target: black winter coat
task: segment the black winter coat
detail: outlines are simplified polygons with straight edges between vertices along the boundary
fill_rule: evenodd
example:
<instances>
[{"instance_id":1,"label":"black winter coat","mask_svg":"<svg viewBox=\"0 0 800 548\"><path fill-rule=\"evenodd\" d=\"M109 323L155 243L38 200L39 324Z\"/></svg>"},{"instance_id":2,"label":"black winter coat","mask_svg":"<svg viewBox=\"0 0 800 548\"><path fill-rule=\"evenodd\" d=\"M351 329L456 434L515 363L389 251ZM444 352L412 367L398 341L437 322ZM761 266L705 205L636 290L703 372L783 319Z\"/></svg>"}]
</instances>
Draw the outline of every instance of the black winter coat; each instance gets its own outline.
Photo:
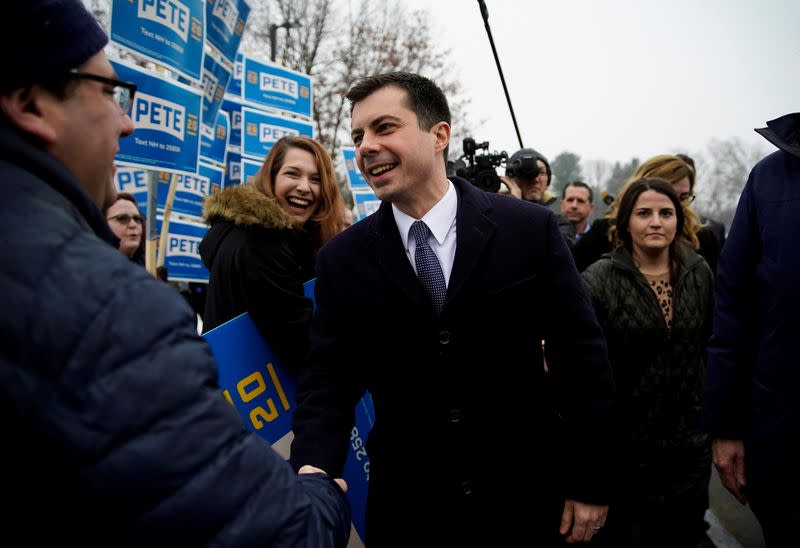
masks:
<instances>
[{"instance_id":1,"label":"black winter coat","mask_svg":"<svg viewBox=\"0 0 800 548\"><path fill-rule=\"evenodd\" d=\"M271 198L252 187L237 185L222 190L207 198L204 210L205 219L211 226L200 246L201 257L210 272L210 277L205 306L204 330L212 329L245 312L249 313L259 331L282 365L295 373L299 372L308 347L308 331L312 313L312 301L304 296L303 283L313 278L313 259L315 250L311 234L302 228L295 228L293 219Z\"/></svg>"},{"instance_id":2,"label":"black winter coat","mask_svg":"<svg viewBox=\"0 0 800 548\"><path fill-rule=\"evenodd\" d=\"M641 273L635 267L628 252L622 246L593 264L582 274L608 344L609 356L616 384L621 429L619 436L620 480L619 487L623 497L645 501L680 496L698 485L704 491L710 472L710 446L699 425L702 389L706 359L706 345L710 334L713 299L713 280L711 272L702 257L684 246L679 248L680 269L673 283L672 328L668 329L655 293Z\"/></svg>"},{"instance_id":3,"label":"black winter coat","mask_svg":"<svg viewBox=\"0 0 800 548\"><path fill-rule=\"evenodd\" d=\"M1 521L4 535L38 546L342 546L351 527L346 500L328 477L298 476L258 435L244 431L237 411L224 400L217 382L217 368L207 344L196 332L196 319L177 293L123 256L115 246L105 218L64 165L16 132L0 126L0 179L4 193L0 205L0 239L3 243L3 258L0 262L0 299L4 312L0 319L0 422L4 443L0 456L0 480L7 503Z\"/></svg>"}]
</instances>

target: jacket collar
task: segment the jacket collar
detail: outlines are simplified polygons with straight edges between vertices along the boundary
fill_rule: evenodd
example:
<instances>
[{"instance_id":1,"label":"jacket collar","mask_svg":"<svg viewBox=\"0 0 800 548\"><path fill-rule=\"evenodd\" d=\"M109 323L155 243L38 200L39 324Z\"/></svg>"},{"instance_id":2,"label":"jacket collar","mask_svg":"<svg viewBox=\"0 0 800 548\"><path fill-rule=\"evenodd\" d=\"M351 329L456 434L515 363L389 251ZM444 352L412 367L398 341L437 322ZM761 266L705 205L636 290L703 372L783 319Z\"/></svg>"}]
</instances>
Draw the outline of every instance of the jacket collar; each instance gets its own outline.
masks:
<instances>
[{"instance_id":1,"label":"jacket collar","mask_svg":"<svg viewBox=\"0 0 800 548\"><path fill-rule=\"evenodd\" d=\"M57 192L69 201L97 236L117 248L119 241L112 232L105 217L68 169L49 153L41 148L32 138L13 128L0 126L0 159L14 165L30 173Z\"/></svg>"},{"instance_id":2,"label":"jacket collar","mask_svg":"<svg viewBox=\"0 0 800 548\"><path fill-rule=\"evenodd\" d=\"M694 251L688 245L680 242L676 249L677 260L680 267L680 274L687 272L693 268L704 259ZM633 262L632 256L623 245L619 245L609 253L602 256L609 258L614 266L639 273Z\"/></svg>"},{"instance_id":3,"label":"jacket collar","mask_svg":"<svg viewBox=\"0 0 800 548\"><path fill-rule=\"evenodd\" d=\"M754 130L761 135L777 147L782 150L796 157L800 158L800 112L796 113L788 114L768 122L766 128L758 128Z\"/></svg>"},{"instance_id":4,"label":"jacket collar","mask_svg":"<svg viewBox=\"0 0 800 548\"><path fill-rule=\"evenodd\" d=\"M205 200L203 216L206 222L210 224L217 220L226 220L238 225L245 225L262 226L267 228L290 229L295 227L294 219L278 204L274 198L267 196L252 186L242 185L234 185L214 193Z\"/></svg>"}]
</instances>

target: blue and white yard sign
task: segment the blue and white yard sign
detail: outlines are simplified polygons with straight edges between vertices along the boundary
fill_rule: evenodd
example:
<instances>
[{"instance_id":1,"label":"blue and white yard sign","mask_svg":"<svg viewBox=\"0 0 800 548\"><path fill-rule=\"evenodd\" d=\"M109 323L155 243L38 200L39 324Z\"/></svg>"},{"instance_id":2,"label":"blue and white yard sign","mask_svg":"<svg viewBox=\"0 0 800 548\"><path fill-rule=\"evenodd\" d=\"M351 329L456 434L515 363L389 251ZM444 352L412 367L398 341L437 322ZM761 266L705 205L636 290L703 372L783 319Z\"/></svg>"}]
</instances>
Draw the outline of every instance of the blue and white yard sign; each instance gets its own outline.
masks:
<instances>
[{"instance_id":1,"label":"blue and white yard sign","mask_svg":"<svg viewBox=\"0 0 800 548\"><path fill-rule=\"evenodd\" d=\"M224 183L224 187L242 183L242 157L237 151L229 150L227 154L227 163L226 174Z\"/></svg>"},{"instance_id":2,"label":"blue and white yard sign","mask_svg":"<svg viewBox=\"0 0 800 548\"><path fill-rule=\"evenodd\" d=\"M242 133L242 155L257 159L263 159L277 140L286 135L304 135L313 138L313 128L312 123L268 114L248 107L242 107L242 124L244 129Z\"/></svg>"},{"instance_id":3,"label":"blue and white yard sign","mask_svg":"<svg viewBox=\"0 0 800 548\"><path fill-rule=\"evenodd\" d=\"M233 73L228 83L226 93L238 97L242 97L242 78L244 61L241 53L236 55L236 59L233 66Z\"/></svg>"},{"instance_id":4,"label":"blue and white yard sign","mask_svg":"<svg viewBox=\"0 0 800 548\"><path fill-rule=\"evenodd\" d=\"M198 166L198 174L209 179L211 187L211 194L221 189L224 183L225 173L225 169L224 167L206 163L201 161Z\"/></svg>"},{"instance_id":5,"label":"blue and white yard sign","mask_svg":"<svg viewBox=\"0 0 800 548\"><path fill-rule=\"evenodd\" d=\"M242 180L243 184L252 184L254 178L257 173L261 167L264 161L259 162L245 158L242 158Z\"/></svg>"},{"instance_id":6,"label":"blue and white yard sign","mask_svg":"<svg viewBox=\"0 0 800 548\"><path fill-rule=\"evenodd\" d=\"M176 177L175 194L172 205L172 211L179 214L201 218L204 200L211 194L212 184L208 177L195 173L178 173L160 172L158 176L159 183L158 188L158 207L160 212L165 208L171 177Z\"/></svg>"},{"instance_id":7,"label":"blue and white yard sign","mask_svg":"<svg viewBox=\"0 0 800 548\"><path fill-rule=\"evenodd\" d=\"M288 457L288 447L292 439L291 426L291 416L296 406L296 382L276 360L274 354L263 339L249 315L245 313L204 334L216 359L219 375L219 384L227 401L237 409L247 429L258 434L275 448L284 458ZM345 463L343 476L348 485L347 499L350 503L353 523L358 538L351 538L349 546L363 545L365 534L364 523L370 463L365 447L365 442L375 420L374 406L371 397L368 392L355 407L355 425L350 434L350 449ZM306 288L306 295L313 299L313 292Z\"/></svg>"},{"instance_id":8,"label":"blue and white yard sign","mask_svg":"<svg viewBox=\"0 0 800 548\"><path fill-rule=\"evenodd\" d=\"M312 83L308 75L254 59L249 57L244 57L244 77L242 83L243 98L247 101L264 107L268 109L282 111L308 118L312 118Z\"/></svg>"},{"instance_id":9,"label":"blue and white yard sign","mask_svg":"<svg viewBox=\"0 0 800 548\"><path fill-rule=\"evenodd\" d=\"M149 172L145 169L133 166L117 165L117 169L114 178L114 184L117 191L129 193L136 199L138 208L145 217L147 217L147 187Z\"/></svg>"},{"instance_id":10,"label":"blue and white yard sign","mask_svg":"<svg viewBox=\"0 0 800 548\"><path fill-rule=\"evenodd\" d=\"M169 228L165 250L164 266L166 266L171 281L208 282L209 273L202 262L199 253L199 246L208 229L206 225L182 220L170 219ZM163 221L160 215L157 224L157 231L160 235Z\"/></svg>"},{"instance_id":11,"label":"blue and white yard sign","mask_svg":"<svg viewBox=\"0 0 800 548\"><path fill-rule=\"evenodd\" d=\"M230 63L234 62L250 10L250 0L207 0L207 39Z\"/></svg>"},{"instance_id":12,"label":"blue and white yard sign","mask_svg":"<svg viewBox=\"0 0 800 548\"><path fill-rule=\"evenodd\" d=\"M171 69L185 77L195 81L200 81L203 63L206 8L203 0L113 0L111 24L111 39L126 48L158 64Z\"/></svg>"},{"instance_id":13,"label":"blue and white yard sign","mask_svg":"<svg viewBox=\"0 0 800 548\"><path fill-rule=\"evenodd\" d=\"M356 212L356 221L362 220L379 209L381 202L371 189L355 189L352 191Z\"/></svg>"},{"instance_id":14,"label":"blue and white yard sign","mask_svg":"<svg viewBox=\"0 0 800 548\"><path fill-rule=\"evenodd\" d=\"M230 122L229 135L229 147L234 147L238 149L241 147L242 109L242 103L240 99L233 97L229 95L225 95L221 106L221 110L228 113Z\"/></svg>"},{"instance_id":15,"label":"blue and white yard sign","mask_svg":"<svg viewBox=\"0 0 800 548\"><path fill-rule=\"evenodd\" d=\"M226 164L226 154L228 146L229 127L230 127L228 112L220 111L217 115L216 125L212 131L205 127L201 129L200 154L200 159L207 160L222 165ZM209 135L204 132L209 130Z\"/></svg>"},{"instance_id":16,"label":"blue and white yard sign","mask_svg":"<svg viewBox=\"0 0 800 548\"><path fill-rule=\"evenodd\" d=\"M203 98L202 108L203 110L203 123L207 125L213 125L216 121L216 116L218 112L232 72L227 63L223 61L221 57L211 45L206 52L203 68L202 78Z\"/></svg>"},{"instance_id":17,"label":"blue and white yard sign","mask_svg":"<svg viewBox=\"0 0 800 548\"><path fill-rule=\"evenodd\" d=\"M351 190L358 189L370 189L369 185L358 168L355 160L356 156L356 150L353 148L342 147L342 154L345 165L348 180Z\"/></svg>"},{"instance_id":18,"label":"blue and white yard sign","mask_svg":"<svg viewBox=\"0 0 800 548\"><path fill-rule=\"evenodd\" d=\"M132 135L120 140L120 149L116 157L118 161L145 167L154 167L166 170L196 172L199 149L199 134L201 110L201 93L185 85L119 61L111 61L120 80L136 83L137 87L131 116L136 129Z\"/></svg>"}]
</instances>

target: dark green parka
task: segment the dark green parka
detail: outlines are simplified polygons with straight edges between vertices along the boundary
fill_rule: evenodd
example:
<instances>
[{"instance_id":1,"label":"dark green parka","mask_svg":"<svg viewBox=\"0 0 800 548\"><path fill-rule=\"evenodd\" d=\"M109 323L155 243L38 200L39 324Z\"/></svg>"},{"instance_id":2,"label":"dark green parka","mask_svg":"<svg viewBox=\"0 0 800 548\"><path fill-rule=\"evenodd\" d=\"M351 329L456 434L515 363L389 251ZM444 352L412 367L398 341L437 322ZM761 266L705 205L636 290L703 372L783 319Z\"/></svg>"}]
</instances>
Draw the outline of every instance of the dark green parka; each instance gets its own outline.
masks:
<instances>
[{"instance_id":1,"label":"dark green parka","mask_svg":"<svg viewBox=\"0 0 800 548\"><path fill-rule=\"evenodd\" d=\"M610 360L616 383L619 413L619 485L625 499L632 496L634 500L661 500L685 496L690 492L703 492L707 485L710 472L710 449L708 440L699 430L699 419L706 358L706 347L710 334L713 303L713 276L704 259L686 246L679 246L677 255L679 266L673 278L672 327L668 329L658 301L648 282L634 265L628 251L621 246L592 265L582 274L598 318L607 340Z\"/></svg>"}]
</instances>

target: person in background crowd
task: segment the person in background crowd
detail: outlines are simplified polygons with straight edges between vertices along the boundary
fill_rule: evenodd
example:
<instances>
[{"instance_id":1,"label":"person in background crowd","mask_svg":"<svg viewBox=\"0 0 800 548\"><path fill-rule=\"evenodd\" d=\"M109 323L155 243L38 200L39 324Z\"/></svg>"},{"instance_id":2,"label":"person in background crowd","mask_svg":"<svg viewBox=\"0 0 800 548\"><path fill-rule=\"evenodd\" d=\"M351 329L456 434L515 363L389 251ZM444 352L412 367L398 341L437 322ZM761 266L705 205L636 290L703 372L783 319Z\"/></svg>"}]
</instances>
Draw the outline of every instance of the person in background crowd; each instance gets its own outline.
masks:
<instances>
[{"instance_id":1,"label":"person in background crowd","mask_svg":"<svg viewBox=\"0 0 800 548\"><path fill-rule=\"evenodd\" d=\"M539 204L549 208L555 213L560 214L559 199L549 191L549 186L552 180L552 172L549 163L545 157L534 149L523 148L514 153L506 163L506 175L500 177L501 182L505 184L510 194L521 199Z\"/></svg>"},{"instance_id":2,"label":"person in background crowd","mask_svg":"<svg viewBox=\"0 0 800 548\"><path fill-rule=\"evenodd\" d=\"M200 245L200 254L210 273L204 313L204 330L209 330L245 312L249 313L262 336L276 355L281 364L295 374L299 374L308 345L308 328L312 313L312 301L304 296L303 283L314 277L313 262L317 249L342 229L341 213L343 205L330 155L319 143L305 136L287 136L278 140L268 154L252 185L235 185L215 193L205 200L204 217L210 228Z\"/></svg>"},{"instance_id":3,"label":"person in background crowd","mask_svg":"<svg viewBox=\"0 0 800 548\"><path fill-rule=\"evenodd\" d=\"M575 181L567 184L564 188L560 205L562 215L575 226L575 241L579 240L590 228L591 224L588 219L594 210L593 195L592 187L581 181Z\"/></svg>"},{"instance_id":4,"label":"person in background crowd","mask_svg":"<svg viewBox=\"0 0 800 548\"><path fill-rule=\"evenodd\" d=\"M796 342L800 328L800 206L800 113L793 113L768 122L766 128L755 130L779 149L757 163L752 170L742 193L718 267L713 332L709 345L709 364L704 397L703 426L713 439L713 459L723 485L742 503L749 502L761 525L766 542L771 547L796 546L800 509L800 481L796 472L798 452L800 448L800 375Z\"/></svg>"},{"instance_id":5,"label":"person in background crowd","mask_svg":"<svg viewBox=\"0 0 800 548\"><path fill-rule=\"evenodd\" d=\"M725 242L726 236L726 231L724 223L700 214L700 222L707 228L717 241L717 244L721 252ZM697 170L693 158L685 154L680 153L675 155L688 164L692 169L695 174L695 182L697 178ZM703 237L700 234L699 237Z\"/></svg>"},{"instance_id":6,"label":"person in background crowd","mask_svg":"<svg viewBox=\"0 0 800 548\"><path fill-rule=\"evenodd\" d=\"M343 225L342 229L346 228L354 224L354 213L352 209L346 205L343 205L342 214L342 225Z\"/></svg>"},{"instance_id":7,"label":"person in background crowd","mask_svg":"<svg viewBox=\"0 0 800 548\"><path fill-rule=\"evenodd\" d=\"M605 218L595 220L591 228L573 247L572 251L579 271L584 270L603 255L613 249L616 212L626 188L633 181L646 177L656 177L665 179L672 185L683 206L685 222L681 236L705 259L714 273L720 250L719 243L711 230L701 224L699 216L691 207L694 197L695 174L691 166L677 156L667 155L659 155L651 158L639 166L634 175L625 184L617 194Z\"/></svg>"},{"instance_id":8,"label":"person in background crowd","mask_svg":"<svg viewBox=\"0 0 800 548\"><path fill-rule=\"evenodd\" d=\"M116 196L116 200L105 212L109 226L114 234L119 240L119 251L134 262L143 266L145 262L145 241L144 237L145 219L138 208L135 198L130 193L118 192Z\"/></svg>"},{"instance_id":9,"label":"person in background crowd","mask_svg":"<svg viewBox=\"0 0 800 548\"><path fill-rule=\"evenodd\" d=\"M620 420L617 479L606 527L593 544L611 548L641 547L656 548L693 547L706 539L704 516L708 503L710 445L707 437L699 431L699 417L706 358L706 345L711 329L713 275L705 262L681 236L685 212L671 184L659 178L643 178L629 184L618 205L615 233L621 244L582 273L607 342L616 385Z\"/></svg>"},{"instance_id":10,"label":"person in background crowd","mask_svg":"<svg viewBox=\"0 0 800 548\"><path fill-rule=\"evenodd\" d=\"M337 482L311 467L300 476L260 437L244 429L237 411L223 398L217 380L217 367L207 343L196 334L194 317L178 294L123 256L102 212L115 202L114 159L120 140L135 131L130 117L136 85L119 81L103 50L109 39L79 0L25 0L6 4L0 23L0 48L4 53L4 70L0 85L0 173L4 193L0 205L0 233L4 255L0 267L0 299L6 312L0 320L0 427L7 441L0 456L3 492L7 500L2 519L3 535L32 546L345 546L351 526L347 502Z\"/></svg>"},{"instance_id":11,"label":"person in background crowd","mask_svg":"<svg viewBox=\"0 0 800 548\"><path fill-rule=\"evenodd\" d=\"M482 191L464 179L446 176L446 156L450 138L450 111L446 97L436 83L416 74L397 72L365 78L348 91L357 165L382 204L376 212L347 229L320 249L317 260L316 303L307 371L298 384L291 459L295 467L309 463L335 473L342 469L350 442L356 404L368 389L375 405L375 421L366 445L370 460L366 531L367 546L548 546L589 540L604 523L611 454L613 386L602 334L553 213L535 204ZM546 339L551 385L545 380L541 340ZM549 396L556 391L564 422L558 423Z\"/></svg>"}]
</instances>

